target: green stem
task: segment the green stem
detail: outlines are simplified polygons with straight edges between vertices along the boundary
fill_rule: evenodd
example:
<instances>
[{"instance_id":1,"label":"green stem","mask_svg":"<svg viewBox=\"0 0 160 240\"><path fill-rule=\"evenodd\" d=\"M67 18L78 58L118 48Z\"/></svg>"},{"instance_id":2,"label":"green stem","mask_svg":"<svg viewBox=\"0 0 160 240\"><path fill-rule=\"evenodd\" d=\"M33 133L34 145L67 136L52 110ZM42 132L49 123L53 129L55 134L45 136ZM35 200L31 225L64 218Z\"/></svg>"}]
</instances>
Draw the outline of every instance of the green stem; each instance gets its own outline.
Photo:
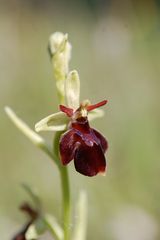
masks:
<instances>
[{"instance_id":1,"label":"green stem","mask_svg":"<svg viewBox=\"0 0 160 240\"><path fill-rule=\"evenodd\" d=\"M59 172L60 170L61 183L62 189L63 213L63 220L64 236L64 240L69 240L70 234L70 218L71 212L70 195L70 188L69 183L68 170L66 166L62 166L61 164L58 164ZM55 136L53 150L54 148L54 153L57 159L58 157L59 159L59 140L62 133L63 132L57 132Z\"/></svg>"},{"instance_id":2,"label":"green stem","mask_svg":"<svg viewBox=\"0 0 160 240\"><path fill-rule=\"evenodd\" d=\"M63 218L64 234L64 240L69 240L70 226L70 212L71 208L70 203L70 191L69 182L68 171L67 167L63 167L63 165L60 170L61 179L62 191L63 208Z\"/></svg>"}]
</instances>

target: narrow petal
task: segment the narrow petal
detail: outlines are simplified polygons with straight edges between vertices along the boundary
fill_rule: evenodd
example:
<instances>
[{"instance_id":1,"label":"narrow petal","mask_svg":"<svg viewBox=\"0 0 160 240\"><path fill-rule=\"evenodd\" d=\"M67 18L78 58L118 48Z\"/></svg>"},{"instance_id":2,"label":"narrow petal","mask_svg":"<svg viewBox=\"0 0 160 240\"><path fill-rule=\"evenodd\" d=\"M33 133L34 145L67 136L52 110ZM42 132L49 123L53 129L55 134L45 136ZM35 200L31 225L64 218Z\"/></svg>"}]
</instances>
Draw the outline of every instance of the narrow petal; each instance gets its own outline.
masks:
<instances>
[{"instance_id":1,"label":"narrow petal","mask_svg":"<svg viewBox=\"0 0 160 240\"><path fill-rule=\"evenodd\" d=\"M75 150L75 145L76 141L75 138L75 134L74 130L70 130L68 131L61 136L60 143L60 153L62 164L65 165L67 164L73 159Z\"/></svg>"},{"instance_id":2,"label":"narrow petal","mask_svg":"<svg viewBox=\"0 0 160 240\"><path fill-rule=\"evenodd\" d=\"M73 113L73 109L71 108L69 108L63 105L59 105L60 111L66 114L68 117L72 117Z\"/></svg>"},{"instance_id":3,"label":"narrow petal","mask_svg":"<svg viewBox=\"0 0 160 240\"><path fill-rule=\"evenodd\" d=\"M59 112L48 116L40 121L35 125L35 129L37 132L42 131L61 131L65 130L67 125L69 121L69 119L66 115L66 114L62 112Z\"/></svg>"},{"instance_id":4,"label":"narrow petal","mask_svg":"<svg viewBox=\"0 0 160 240\"><path fill-rule=\"evenodd\" d=\"M80 82L78 72L76 70L72 70L74 71L69 72L68 76L66 80L65 91L66 91L66 95L67 105L72 108L75 109L77 109L79 106L80 87Z\"/></svg>"},{"instance_id":5,"label":"narrow petal","mask_svg":"<svg viewBox=\"0 0 160 240\"><path fill-rule=\"evenodd\" d=\"M105 105L108 101L106 100L104 100L100 102L99 103L87 106L87 111L91 111L95 109Z\"/></svg>"},{"instance_id":6,"label":"narrow petal","mask_svg":"<svg viewBox=\"0 0 160 240\"><path fill-rule=\"evenodd\" d=\"M99 132L97 130L93 129L92 129L94 133L99 140L104 153L105 153L108 148L108 143L104 136Z\"/></svg>"},{"instance_id":7,"label":"narrow petal","mask_svg":"<svg viewBox=\"0 0 160 240\"><path fill-rule=\"evenodd\" d=\"M76 170L80 173L87 176L93 176L97 174L98 173L104 173L105 171L106 166L106 162L104 154L100 145L94 144L93 146L89 146L84 144L82 144L75 150L74 162Z\"/></svg>"}]
</instances>

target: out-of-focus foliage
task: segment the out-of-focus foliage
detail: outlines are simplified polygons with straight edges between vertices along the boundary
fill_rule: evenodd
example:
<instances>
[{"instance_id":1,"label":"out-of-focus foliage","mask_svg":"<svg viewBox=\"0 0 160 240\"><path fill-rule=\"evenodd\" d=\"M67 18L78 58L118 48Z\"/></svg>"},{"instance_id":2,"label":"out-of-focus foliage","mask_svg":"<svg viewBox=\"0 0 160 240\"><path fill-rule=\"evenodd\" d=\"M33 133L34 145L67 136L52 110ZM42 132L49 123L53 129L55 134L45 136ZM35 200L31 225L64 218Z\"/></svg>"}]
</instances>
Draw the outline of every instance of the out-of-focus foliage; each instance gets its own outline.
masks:
<instances>
[{"instance_id":1,"label":"out-of-focus foliage","mask_svg":"<svg viewBox=\"0 0 160 240\"><path fill-rule=\"evenodd\" d=\"M57 110L57 99L55 85L52 75L51 64L47 52L47 44L49 36L52 32L58 31L67 32L73 47L71 67L79 71L81 80L81 99L91 99L93 103L105 98L109 100L105 117L96 121L92 125L101 131L107 138L110 144L108 155L108 172L106 177L85 178L76 172L71 163L69 167L73 202L77 199L78 190L82 188L87 189L89 200L89 216L88 239L115 240L129 239L154 240L159 239L160 235L158 226L160 222L160 190L159 185L160 177L160 129L159 125L160 119L159 103L160 99L159 89L160 85L160 7L157 1L148 0L144 1L95 1L88 0L78 1L54 1L22 0L6 1L0 0L0 106L1 120L0 129L1 133L0 181L0 231L1 239L6 240L16 231L20 223L24 220L18 210L19 204L27 197L20 187L21 182L26 182L38 188L46 209L53 212L55 216L60 216L60 199L59 178L56 168L48 158L34 147L10 122L3 111L4 106L9 105L33 128L37 121ZM42 135L47 138L48 142L52 142L52 133ZM74 215L73 222L77 219Z\"/></svg>"}]
</instances>

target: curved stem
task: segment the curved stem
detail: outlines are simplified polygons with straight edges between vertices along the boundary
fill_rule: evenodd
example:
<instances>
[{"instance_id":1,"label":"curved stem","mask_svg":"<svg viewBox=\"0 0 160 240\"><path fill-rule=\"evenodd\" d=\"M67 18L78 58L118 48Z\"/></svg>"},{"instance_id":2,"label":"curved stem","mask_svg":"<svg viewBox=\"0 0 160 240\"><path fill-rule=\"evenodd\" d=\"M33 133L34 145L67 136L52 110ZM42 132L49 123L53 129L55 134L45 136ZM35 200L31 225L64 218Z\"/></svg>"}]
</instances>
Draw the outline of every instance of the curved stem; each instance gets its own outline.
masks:
<instances>
[{"instance_id":1,"label":"curved stem","mask_svg":"<svg viewBox=\"0 0 160 240\"><path fill-rule=\"evenodd\" d=\"M68 170L66 166L62 166L61 164L58 164L59 172L60 170L61 183L62 189L63 213L63 220L64 236L64 240L69 240L70 230L70 218L71 212L70 195L70 190L69 181ZM63 132L57 132L55 136L53 150L54 148L54 153L56 156L56 158L59 158L59 143L60 137L62 133Z\"/></svg>"}]
</instances>

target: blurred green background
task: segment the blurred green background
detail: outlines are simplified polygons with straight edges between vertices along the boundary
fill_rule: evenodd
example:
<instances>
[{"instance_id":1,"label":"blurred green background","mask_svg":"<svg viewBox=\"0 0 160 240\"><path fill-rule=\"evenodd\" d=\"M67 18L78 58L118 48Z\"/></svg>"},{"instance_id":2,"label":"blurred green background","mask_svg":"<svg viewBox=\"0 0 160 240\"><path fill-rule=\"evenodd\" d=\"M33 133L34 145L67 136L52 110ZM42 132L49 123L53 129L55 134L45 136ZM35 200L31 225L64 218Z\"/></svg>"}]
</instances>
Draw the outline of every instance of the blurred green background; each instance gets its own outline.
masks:
<instances>
[{"instance_id":1,"label":"blurred green background","mask_svg":"<svg viewBox=\"0 0 160 240\"><path fill-rule=\"evenodd\" d=\"M58 103L51 65L47 52L47 46L49 35L53 32L58 31L67 32L73 47L70 69L78 69L81 80L81 100L88 98L93 102L97 102L107 98L109 102L105 109L106 113L105 117L91 123L108 138L110 147L107 154L108 162L108 171L106 177L99 176L92 178L84 177L76 172L72 163L69 167L72 195L73 209L80 189L84 189L88 192L89 206L88 232L87 239L98 240L160 240L160 110L159 106L160 98L160 1L146 0L147 1L119 0L76 0L61 1L51 0L0 0L0 109L1 119L0 130L1 134L0 143L0 235L2 240L9 240L26 219L18 210L19 205L28 197L20 186L23 181L37 188L42 199L46 210L52 212L60 221L61 207L61 195L59 178L57 170L49 159L26 139L13 125L5 114L3 109L5 105L11 106L16 112L21 117L33 128L37 121L57 110ZM52 140L52 133L43 134L50 144ZM77 216L73 216L73 221Z\"/></svg>"}]
</instances>

